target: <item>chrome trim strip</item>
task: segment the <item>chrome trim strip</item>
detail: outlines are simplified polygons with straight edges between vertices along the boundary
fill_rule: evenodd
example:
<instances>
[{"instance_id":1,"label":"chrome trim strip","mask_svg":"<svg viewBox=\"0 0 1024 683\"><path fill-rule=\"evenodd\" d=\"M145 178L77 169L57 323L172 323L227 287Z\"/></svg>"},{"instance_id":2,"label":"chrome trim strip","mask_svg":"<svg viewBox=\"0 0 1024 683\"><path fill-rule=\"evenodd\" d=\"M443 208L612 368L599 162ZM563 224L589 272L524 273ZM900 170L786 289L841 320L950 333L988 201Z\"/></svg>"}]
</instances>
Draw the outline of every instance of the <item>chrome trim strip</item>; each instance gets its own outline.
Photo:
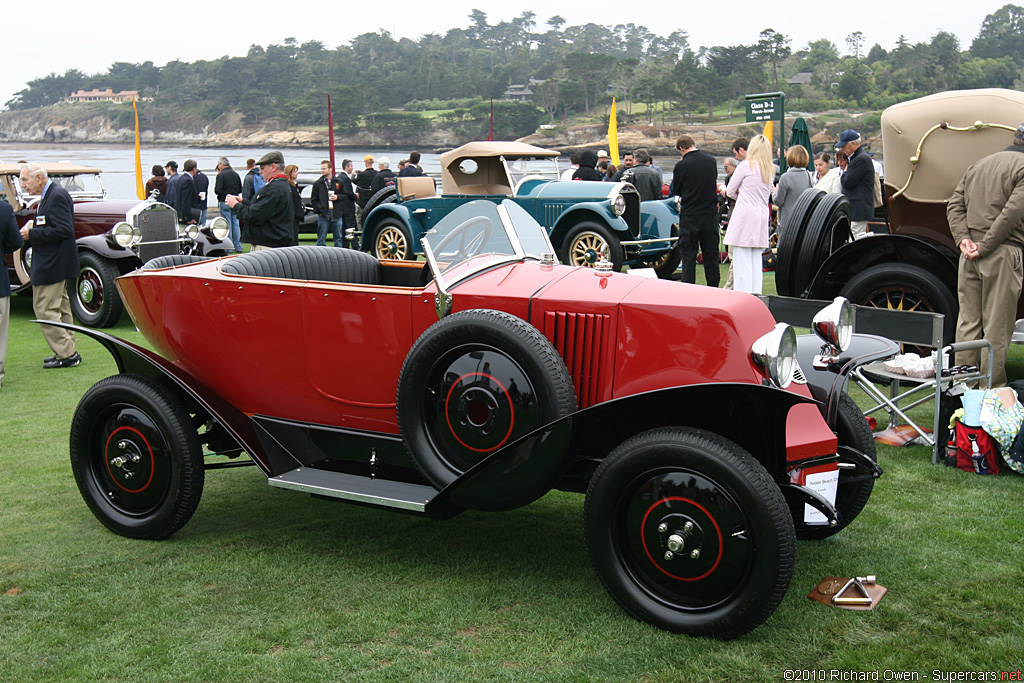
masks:
<instances>
[{"instance_id":1,"label":"chrome trim strip","mask_svg":"<svg viewBox=\"0 0 1024 683\"><path fill-rule=\"evenodd\" d=\"M275 487L303 492L351 501L419 512L425 512L429 500L425 500L421 503L407 500L364 493L340 490L318 483L313 477L303 478L304 468L300 468L268 479L268 484ZM321 477L332 473L324 471L316 471L317 475ZM367 478L367 482L373 481Z\"/></svg>"}]
</instances>

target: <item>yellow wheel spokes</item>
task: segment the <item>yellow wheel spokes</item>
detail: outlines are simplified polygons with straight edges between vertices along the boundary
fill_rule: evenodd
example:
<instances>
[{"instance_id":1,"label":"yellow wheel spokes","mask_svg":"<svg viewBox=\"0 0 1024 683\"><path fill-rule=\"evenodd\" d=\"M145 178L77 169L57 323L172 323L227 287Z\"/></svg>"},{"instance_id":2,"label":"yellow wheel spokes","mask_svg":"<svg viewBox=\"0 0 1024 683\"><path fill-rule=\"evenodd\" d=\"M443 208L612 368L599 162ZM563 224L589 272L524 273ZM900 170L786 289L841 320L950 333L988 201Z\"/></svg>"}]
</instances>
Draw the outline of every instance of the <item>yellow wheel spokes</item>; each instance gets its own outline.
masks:
<instances>
[{"instance_id":1,"label":"yellow wheel spokes","mask_svg":"<svg viewBox=\"0 0 1024 683\"><path fill-rule=\"evenodd\" d=\"M600 254L607 250L607 245L603 239L597 234L590 232L584 232L577 236L572 245L571 253L572 265L592 267L600 257Z\"/></svg>"},{"instance_id":2,"label":"yellow wheel spokes","mask_svg":"<svg viewBox=\"0 0 1024 683\"><path fill-rule=\"evenodd\" d=\"M406 260L408 246L404 235L399 229L392 227L385 227L378 234L376 246L376 250L378 254L378 258L389 260Z\"/></svg>"}]
</instances>

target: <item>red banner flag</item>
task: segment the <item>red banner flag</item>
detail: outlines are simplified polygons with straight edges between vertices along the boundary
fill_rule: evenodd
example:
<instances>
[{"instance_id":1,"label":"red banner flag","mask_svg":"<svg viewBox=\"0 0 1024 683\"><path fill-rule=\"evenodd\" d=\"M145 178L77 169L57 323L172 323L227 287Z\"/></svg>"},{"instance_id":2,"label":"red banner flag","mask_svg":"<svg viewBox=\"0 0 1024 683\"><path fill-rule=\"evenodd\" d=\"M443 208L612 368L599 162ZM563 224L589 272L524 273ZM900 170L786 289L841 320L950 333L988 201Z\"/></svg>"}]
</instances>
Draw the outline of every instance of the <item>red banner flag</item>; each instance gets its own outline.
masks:
<instances>
[{"instance_id":1,"label":"red banner flag","mask_svg":"<svg viewBox=\"0 0 1024 683\"><path fill-rule=\"evenodd\" d=\"M328 95L328 114L329 142L329 157L332 169L337 170L335 163L335 149L334 130L330 95Z\"/></svg>"}]
</instances>

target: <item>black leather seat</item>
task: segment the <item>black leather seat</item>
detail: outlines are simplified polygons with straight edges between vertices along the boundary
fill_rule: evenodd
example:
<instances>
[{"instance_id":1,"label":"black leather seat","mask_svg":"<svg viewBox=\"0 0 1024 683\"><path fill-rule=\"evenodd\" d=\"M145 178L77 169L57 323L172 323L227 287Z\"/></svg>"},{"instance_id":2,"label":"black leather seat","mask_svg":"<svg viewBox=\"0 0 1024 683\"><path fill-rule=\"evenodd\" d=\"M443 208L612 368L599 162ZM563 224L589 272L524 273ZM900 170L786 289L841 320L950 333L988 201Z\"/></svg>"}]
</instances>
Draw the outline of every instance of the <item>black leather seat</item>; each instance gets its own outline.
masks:
<instances>
[{"instance_id":1,"label":"black leather seat","mask_svg":"<svg viewBox=\"0 0 1024 683\"><path fill-rule=\"evenodd\" d=\"M359 284L381 284L381 267L379 261L371 255L360 251L335 247L297 246L262 250L241 255L225 260L221 266L222 272L238 275L279 278L306 281L317 281Z\"/></svg>"},{"instance_id":2,"label":"black leather seat","mask_svg":"<svg viewBox=\"0 0 1024 683\"><path fill-rule=\"evenodd\" d=\"M152 270L171 267L176 267L211 260L212 257L177 254L171 254L152 259L141 266L143 270Z\"/></svg>"}]
</instances>

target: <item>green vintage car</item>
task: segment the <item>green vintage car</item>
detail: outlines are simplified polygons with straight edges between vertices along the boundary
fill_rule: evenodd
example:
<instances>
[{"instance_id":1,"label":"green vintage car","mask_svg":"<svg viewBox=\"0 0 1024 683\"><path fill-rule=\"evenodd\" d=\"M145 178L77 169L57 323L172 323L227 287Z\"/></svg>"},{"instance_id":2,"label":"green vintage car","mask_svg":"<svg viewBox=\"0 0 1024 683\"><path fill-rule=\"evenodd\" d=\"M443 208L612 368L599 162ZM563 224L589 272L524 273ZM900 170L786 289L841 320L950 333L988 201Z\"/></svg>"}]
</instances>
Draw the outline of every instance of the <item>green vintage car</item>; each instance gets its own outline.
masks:
<instances>
[{"instance_id":1,"label":"green vintage car","mask_svg":"<svg viewBox=\"0 0 1024 683\"><path fill-rule=\"evenodd\" d=\"M625 265L654 268L660 277L669 277L679 265L678 234L678 213L673 199L641 202L639 194L630 183L559 181L558 152L516 142L472 142L441 155L442 191L438 196L434 177L395 177L396 185L379 191L368 203L360 237L361 248L382 259L414 259L421 252L420 239L451 211L468 202L483 199L497 203L510 198L525 209L547 230L563 264L594 266L603 253L617 271Z\"/></svg>"}]
</instances>

